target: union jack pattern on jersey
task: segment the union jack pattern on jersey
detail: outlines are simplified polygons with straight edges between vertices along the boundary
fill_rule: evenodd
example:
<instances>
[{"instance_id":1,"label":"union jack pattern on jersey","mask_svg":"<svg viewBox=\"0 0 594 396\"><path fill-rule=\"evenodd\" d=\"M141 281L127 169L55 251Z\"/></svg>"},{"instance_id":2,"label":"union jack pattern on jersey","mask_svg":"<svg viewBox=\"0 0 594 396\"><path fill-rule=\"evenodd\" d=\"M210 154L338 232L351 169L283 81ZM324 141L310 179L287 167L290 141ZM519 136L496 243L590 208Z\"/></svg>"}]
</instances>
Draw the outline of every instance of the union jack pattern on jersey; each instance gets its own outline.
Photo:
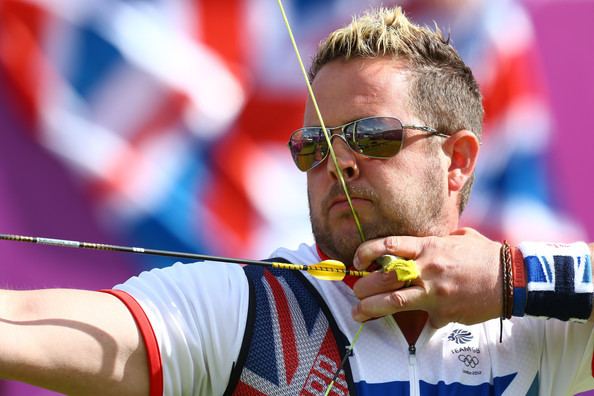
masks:
<instances>
[{"instance_id":1,"label":"union jack pattern on jersey","mask_svg":"<svg viewBox=\"0 0 594 396\"><path fill-rule=\"evenodd\" d=\"M245 272L250 284L250 307L242 349L237 364L232 373L229 387L226 394L255 395L323 395L338 367L346 349L345 337L339 331L325 304L317 292L300 273L290 271L272 270L247 266ZM348 364L340 373L330 393L334 395L347 395L352 393L352 378Z\"/></svg>"}]
</instances>

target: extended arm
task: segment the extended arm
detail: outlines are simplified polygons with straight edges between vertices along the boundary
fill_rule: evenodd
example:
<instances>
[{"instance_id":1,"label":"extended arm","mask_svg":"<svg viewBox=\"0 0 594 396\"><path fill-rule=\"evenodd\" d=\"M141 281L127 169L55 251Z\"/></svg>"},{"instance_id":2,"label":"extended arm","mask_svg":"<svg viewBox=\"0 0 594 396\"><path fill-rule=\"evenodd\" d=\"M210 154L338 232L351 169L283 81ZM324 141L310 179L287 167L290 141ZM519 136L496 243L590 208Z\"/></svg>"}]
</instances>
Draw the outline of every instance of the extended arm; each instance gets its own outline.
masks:
<instances>
[{"instance_id":1,"label":"extended arm","mask_svg":"<svg viewBox=\"0 0 594 396\"><path fill-rule=\"evenodd\" d=\"M114 296L99 292L62 289L49 289L30 291L0 291L0 377L17 380L71 395L148 395L149 385L147 362L145 348L133 318L126 307Z\"/></svg>"}]
</instances>

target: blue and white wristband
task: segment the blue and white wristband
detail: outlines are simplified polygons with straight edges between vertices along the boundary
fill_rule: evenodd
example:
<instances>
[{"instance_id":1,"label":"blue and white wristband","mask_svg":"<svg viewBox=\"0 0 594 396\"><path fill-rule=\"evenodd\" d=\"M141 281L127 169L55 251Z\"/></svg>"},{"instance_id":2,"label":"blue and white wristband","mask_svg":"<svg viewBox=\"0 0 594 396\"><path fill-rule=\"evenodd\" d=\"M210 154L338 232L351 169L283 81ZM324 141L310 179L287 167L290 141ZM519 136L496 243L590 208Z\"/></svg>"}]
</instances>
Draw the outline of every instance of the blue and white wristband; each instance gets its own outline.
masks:
<instances>
[{"instance_id":1,"label":"blue and white wristband","mask_svg":"<svg viewBox=\"0 0 594 396\"><path fill-rule=\"evenodd\" d=\"M523 242L518 247L523 255L527 285L527 295L525 311L526 315L582 322L586 322L592 313L594 287L592 281L592 266L589 246L582 242L568 244L533 242Z\"/></svg>"}]
</instances>

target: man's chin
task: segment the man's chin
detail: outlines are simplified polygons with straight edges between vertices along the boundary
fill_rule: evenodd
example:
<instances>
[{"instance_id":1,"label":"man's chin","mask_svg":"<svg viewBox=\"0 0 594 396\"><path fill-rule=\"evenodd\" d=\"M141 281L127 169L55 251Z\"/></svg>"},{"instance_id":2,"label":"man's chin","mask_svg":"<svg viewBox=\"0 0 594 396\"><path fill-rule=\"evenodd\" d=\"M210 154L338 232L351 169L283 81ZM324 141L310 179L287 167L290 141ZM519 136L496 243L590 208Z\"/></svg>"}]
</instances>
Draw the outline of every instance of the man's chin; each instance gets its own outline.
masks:
<instances>
[{"instance_id":1,"label":"man's chin","mask_svg":"<svg viewBox=\"0 0 594 396\"><path fill-rule=\"evenodd\" d=\"M318 246L328 257L341 261L347 265L351 265L355 252L363 241L352 216L349 212L348 216L335 216L327 221L332 224L332 227L320 227L314 224L313 230L315 239ZM402 233L393 233L397 230L389 230L382 226L385 220L370 219L362 216L362 224L365 240L375 239L395 235L399 235Z\"/></svg>"},{"instance_id":2,"label":"man's chin","mask_svg":"<svg viewBox=\"0 0 594 396\"><path fill-rule=\"evenodd\" d=\"M331 259L339 260L349 267L352 263L353 258L357 248L361 242L360 237L356 234L349 233L353 237L347 238L340 236L333 235L331 238L315 236L316 242L321 251Z\"/></svg>"}]
</instances>

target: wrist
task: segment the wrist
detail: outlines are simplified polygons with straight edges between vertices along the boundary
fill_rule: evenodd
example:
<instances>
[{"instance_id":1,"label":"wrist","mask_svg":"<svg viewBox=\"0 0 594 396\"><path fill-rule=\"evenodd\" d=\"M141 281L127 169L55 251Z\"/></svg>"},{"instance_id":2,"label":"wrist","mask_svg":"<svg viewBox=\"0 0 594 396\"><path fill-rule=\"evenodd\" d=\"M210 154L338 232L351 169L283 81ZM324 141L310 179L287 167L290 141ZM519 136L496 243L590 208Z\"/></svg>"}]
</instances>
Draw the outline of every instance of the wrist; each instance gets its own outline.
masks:
<instances>
[{"instance_id":1,"label":"wrist","mask_svg":"<svg viewBox=\"0 0 594 396\"><path fill-rule=\"evenodd\" d=\"M511 250L512 262L513 290L513 305L512 316L524 316L527 296L526 285L526 277L523 256L519 248L517 247L512 247Z\"/></svg>"},{"instance_id":2,"label":"wrist","mask_svg":"<svg viewBox=\"0 0 594 396\"><path fill-rule=\"evenodd\" d=\"M591 317L593 288L592 277L591 252L589 246L582 242L568 244L528 242L523 242L518 247L522 255L526 281L526 295L525 314L527 315L583 322ZM518 313L522 310L519 305Z\"/></svg>"}]
</instances>

